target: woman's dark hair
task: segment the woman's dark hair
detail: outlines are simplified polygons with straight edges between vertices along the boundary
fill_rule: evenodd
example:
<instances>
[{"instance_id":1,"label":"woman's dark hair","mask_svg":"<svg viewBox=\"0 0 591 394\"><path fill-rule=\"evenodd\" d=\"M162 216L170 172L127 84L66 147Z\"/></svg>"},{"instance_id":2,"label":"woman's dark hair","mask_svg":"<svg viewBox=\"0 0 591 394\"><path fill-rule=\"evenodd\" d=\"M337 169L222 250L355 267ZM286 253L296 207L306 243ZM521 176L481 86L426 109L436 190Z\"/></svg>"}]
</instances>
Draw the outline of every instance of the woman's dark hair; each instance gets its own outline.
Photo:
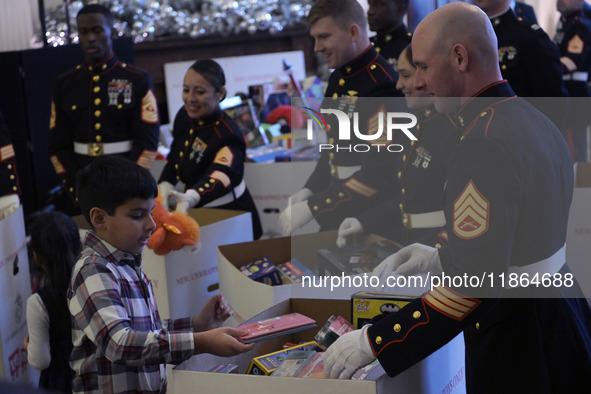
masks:
<instances>
[{"instance_id":1,"label":"woman's dark hair","mask_svg":"<svg viewBox=\"0 0 591 394\"><path fill-rule=\"evenodd\" d=\"M69 284L72 270L78 258L82 248L78 228L71 218L60 212L52 211L40 215L32 223L30 228L31 248L42 261L46 278L43 287L52 303L67 320L68 325L70 320L67 304L67 291Z\"/></svg>"},{"instance_id":2,"label":"woman's dark hair","mask_svg":"<svg viewBox=\"0 0 591 394\"><path fill-rule=\"evenodd\" d=\"M209 59L201 59L194 62L189 68L200 74L205 80L211 84L216 92L218 92L225 86L226 82L225 76L224 72L222 68L218 63L213 60Z\"/></svg>"},{"instance_id":3,"label":"woman's dark hair","mask_svg":"<svg viewBox=\"0 0 591 394\"><path fill-rule=\"evenodd\" d=\"M412 45L410 44L408 44L402 51L404 54L406 59L413 68L416 68L416 66L413 61Z\"/></svg>"}]
</instances>

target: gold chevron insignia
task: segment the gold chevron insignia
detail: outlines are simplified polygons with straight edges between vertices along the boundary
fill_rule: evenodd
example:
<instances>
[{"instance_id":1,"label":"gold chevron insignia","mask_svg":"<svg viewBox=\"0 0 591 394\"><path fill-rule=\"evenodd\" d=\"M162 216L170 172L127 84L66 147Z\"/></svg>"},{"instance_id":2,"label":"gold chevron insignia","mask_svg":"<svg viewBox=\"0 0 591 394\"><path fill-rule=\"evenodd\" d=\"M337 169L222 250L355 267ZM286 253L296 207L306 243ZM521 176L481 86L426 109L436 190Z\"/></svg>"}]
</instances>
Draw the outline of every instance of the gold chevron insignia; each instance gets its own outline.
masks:
<instances>
[{"instance_id":1,"label":"gold chevron insignia","mask_svg":"<svg viewBox=\"0 0 591 394\"><path fill-rule=\"evenodd\" d=\"M486 233L489 227L490 207L490 203L480 192L472 180L470 180L460 195L454 203L453 220L453 230L455 235L463 239L472 239L480 236Z\"/></svg>"}]
</instances>

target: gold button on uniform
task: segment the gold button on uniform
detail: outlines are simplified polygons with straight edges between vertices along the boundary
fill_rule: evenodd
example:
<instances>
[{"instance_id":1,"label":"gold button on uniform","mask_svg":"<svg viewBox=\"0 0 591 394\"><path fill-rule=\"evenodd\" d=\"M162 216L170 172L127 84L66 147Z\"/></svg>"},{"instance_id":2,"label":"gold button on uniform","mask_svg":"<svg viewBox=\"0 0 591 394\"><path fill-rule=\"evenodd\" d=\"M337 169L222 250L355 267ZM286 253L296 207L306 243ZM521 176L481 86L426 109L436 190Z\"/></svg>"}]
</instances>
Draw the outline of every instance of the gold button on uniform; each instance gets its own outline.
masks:
<instances>
[{"instance_id":1,"label":"gold button on uniform","mask_svg":"<svg viewBox=\"0 0 591 394\"><path fill-rule=\"evenodd\" d=\"M344 86L345 84L345 80L342 78L341 78L338 83L340 87L341 86Z\"/></svg>"},{"instance_id":2,"label":"gold button on uniform","mask_svg":"<svg viewBox=\"0 0 591 394\"><path fill-rule=\"evenodd\" d=\"M215 179L214 178L210 178L209 181L211 183L215 183Z\"/></svg>"},{"instance_id":3,"label":"gold button on uniform","mask_svg":"<svg viewBox=\"0 0 591 394\"><path fill-rule=\"evenodd\" d=\"M183 145L188 146L189 145L189 141L185 141L185 144Z\"/></svg>"},{"instance_id":4,"label":"gold button on uniform","mask_svg":"<svg viewBox=\"0 0 591 394\"><path fill-rule=\"evenodd\" d=\"M122 107L122 104L118 104L117 107L117 109L122 109L123 105Z\"/></svg>"},{"instance_id":5,"label":"gold button on uniform","mask_svg":"<svg viewBox=\"0 0 591 394\"><path fill-rule=\"evenodd\" d=\"M339 192L338 195L341 199L342 198L344 197L344 193L343 192Z\"/></svg>"},{"instance_id":6,"label":"gold button on uniform","mask_svg":"<svg viewBox=\"0 0 591 394\"><path fill-rule=\"evenodd\" d=\"M414 147L414 146L416 142L417 141L412 140L414 141L411 141L410 145L412 146L410 147Z\"/></svg>"},{"instance_id":7,"label":"gold button on uniform","mask_svg":"<svg viewBox=\"0 0 591 394\"><path fill-rule=\"evenodd\" d=\"M100 91L100 87L99 86L95 86L93 89L94 94L95 93L98 93Z\"/></svg>"},{"instance_id":8,"label":"gold button on uniform","mask_svg":"<svg viewBox=\"0 0 591 394\"><path fill-rule=\"evenodd\" d=\"M332 200L329 198L328 198L325 200L326 204L331 204Z\"/></svg>"},{"instance_id":9,"label":"gold button on uniform","mask_svg":"<svg viewBox=\"0 0 591 394\"><path fill-rule=\"evenodd\" d=\"M101 116L101 112L100 110L96 110L94 113L95 117L99 117Z\"/></svg>"},{"instance_id":10,"label":"gold button on uniform","mask_svg":"<svg viewBox=\"0 0 591 394\"><path fill-rule=\"evenodd\" d=\"M98 82L100 79L101 78L97 75L95 75L94 77L93 75L93 80L94 82Z\"/></svg>"},{"instance_id":11,"label":"gold button on uniform","mask_svg":"<svg viewBox=\"0 0 591 394\"><path fill-rule=\"evenodd\" d=\"M402 173L400 170L397 174L397 177L400 178L402 177Z\"/></svg>"},{"instance_id":12,"label":"gold button on uniform","mask_svg":"<svg viewBox=\"0 0 591 394\"><path fill-rule=\"evenodd\" d=\"M382 343L382 339L381 336L377 336L375 340L376 344L378 344L378 345Z\"/></svg>"},{"instance_id":13,"label":"gold button on uniform","mask_svg":"<svg viewBox=\"0 0 591 394\"><path fill-rule=\"evenodd\" d=\"M478 331L480 327L480 326L479 322L478 321L475 325L475 327Z\"/></svg>"},{"instance_id":14,"label":"gold button on uniform","mask_svg":"<svg viewBox=\"0 0 591 394\"><path fill-rule=\"evenodd\" d=\"M179 152L179 156L182 157L183 157L184 153L183 152Z\"/></svg>"},{"instance_id":15,"label":"gold button on uniform","mask_svg":"<svg viewBox=\"0 0 591 394\"><path fill-rule=\"evenodd\" d=\"M203 188L199 188L198 190L199 192L203 192L205 190Z\"/></svg>"},{"instance_id":16,"label":"gold button on uniform","mask_svg":"<svg viewBox=\"0 0 591 394\"><path fill-rule=\"evenodd\" d=\"M441 244L440 243L436 243L435 246L435 248L441 248Z\"/></svg>"},{"instance_id":17,"label":"gold button on uniform","mask_svg":"<svg viewBox=\"0 0 591 394\"><path fill-rule=\"evenodd\" d=\"M97 142L101 142L102 138L100 135L96 135L95 139Z\"/></svg>"},{"instance_id":18,"label":"gold button on uniform","mask_svg":"<svg viewBox=\"0 0 591 394\"><path fill-rule=\"evenodd\" d=\"M78 109L77 108L77 106L76 105L72 105L71 109L74 110Z\"/></svg>"},{"instance_id":19,"label":"gold button on uniform","mask_svg":"<svg viewBox=\"0 0 591 394\"><path fill-rule=\"evenodd\" d=\"M127 66L127 64L126 63L122 63L121 67L122 66L124 68L128 67Z\"/></svg>"},{"instance_id":20,"label":"gold button on uniform","mask_svg":"<svg viewBox=\"0 0 591 394\"><path fill-rule=\"evenodd\" d=\"M506 70L507 66L503 64L501 67L502 70Z\"/></svg>"},{"instance_id":21,"label":"gold button on uniform","mask_svg":"<svg viewBox=\"0 0 591 394\"><path fill-rule=\"evenodd\" d=\"M100 123L96 123L94 126L95 130L99 130L101 129L101 125Z\"/></svg>"},{"instance_id":22,"label":"gold button on uniform","mask_svg":"<svg viewBox=\"0 0 591 394\"><path fill-rule=\"evenodd\" d=\"M205 183L204 186L207 188L209 188L210 184L209 186L209 183Z\"/></svg>"},{"instance_id":23,"label":"gold button on uniform","mask_svg":"<svg viewBox=\"0 0 591 394\"><path fill-rule=\"evenodd\" d=\"M10 177L10 180L14 180L15 178L15 176L14 175L10 175L9 179Z\"/></svg>"},{"instance_id":24,"label":"gold button on uniform","mask_svg":"<svg viewBox=\"0 0 591 394\"><path fill-rule=\"evenodd\" d=\"M72 194L74 190L74 188L72 187L70 187L69 190Z\"/></svg>"},{"instance_id":25,"label":"gold button on uniform","mask_svg":"<svg viewBox=\"0 0 591 394\"><path fill-rule=\"evenodd\" d=\"M9 170L12 169L12 165L10 164L8 164L7 167Z\"/></svg>"},{"instance_id":26,"label":"gold button on uniform","mask_svg":"<svg viewBox=\"0 0 591 394\"><path fill-rule=\"evenodd\" d=\"M12 190L16 192L17 191L17 187L15 186L13 186Z\"/></svg>"},{"instance_id":27,"label":"gold button on uniform","mask_svg":"<svg viewBox=\"0 0 591 394\"><path fill-rule=\"evenodd\" d=\"M421 315L420 311L417 311L413 312L413 317L414 319L418 319L422 316Z\"/></svg>"},{"instance_id":28,"label":"gold button on uniform","mask_svg":"<svg viewBox=\"0 0 591 394\"><path fill-rule=\"evenodd\" d=\"M401 326L400 324L396 324L393 326L393 330L396 332L400 332L401 330Z\"/></svg>"},{"instance_id":29,"label":"gold button on uniform","mask_svg":"<svg viewBox=\"0 0 591 394\"><path fill-rule=\"evenodd\" d=\"M403 205L401 202L399 205L400 210L403 210Z\"/></svg>"},{"instance_id":30,"label":"gold button on uniform","mask_svg":"<svg viewBox=\"0 0 591 394\"><path fill-rule=\"evenodd\" d=\"M402 157L403 161L406 161L407 157L406 155L403 155L403 159Z\"/></svg>"},{"instance_id":31,"label":"gold button on uniform","mask_svg":"<svg viewBox=\"0 0 591 394\"><path fill-rule=\"evenodd\" d=\"M179 166L178 164L175 164L175 169L178 170Z\"/></svg>"},{"instance_id":32,"label":"gold button on uniform","mask_svg":"<svg viewBox=\"0 0 591 394\"><path fill-rule=\"evenodd\" d=\"M194 131L193 129L190 129L190 135L193 135Z\"/></svg>"},{"instance_id":33,"label":"gold button on uniform","mask_svg":"<svg viewBox=\"0 0 591 394\"><path fill-rule=\"evenodd\" d=\"M329 138L328 142L330 143L328 144L334 144L335 141L334 138L330 137L332 138Z\"/></svg>"},{"instance_id":34,"label":"gold button on uniform","mask_svg":"<svg viewBox=\"0 0 591 394\"><path fill-rule=\"evenodd\" d=\"M333 99L337 99L338 98L338 94L335 92L332 97Z\"/></svg>"},{"instance_id":35,"label":"gold button on uniform","mask_svg":"<svg viewBox=\"0 0 591 394\"><path fill-rule=\"evenodd\" d=\"M200 120L198 123L199 126L202 126L204 123L204 121Z\"/></svg>"},{"instance_id":36,"label":"gold button on uniform","mask_svg":"<svg viewBox=\"0 0 591 394\"><path fill-rule=\"evenodd\" d=\"M373 63L370 67L371 70L375 70L377 66L374 64Z\"/></svg>"},{"instance_id":37,"label":"gold button on uniform","mask_svg":"<svg viewBox=\"0 0 591 394\"><path fill-rule=\"evenodd\" d=\"M329 153L329 157L332 161L333 160L335 156L333 152L331 152Z\"/></svg>"},{"instance_id":38,"label":"gold button on uniform","mask_svg":"<svg viewBox=\"0 0 591 394\"><path fill-rule=\"evenodd\" d=\"M103 70L105 70L107 67L106 63L105 65L104 63L101 68Z\"/></svg>"},{"instance_id":39,"label":"gold button on uniform","mask_svg":"<svg viewBox=\"0 0 591 394\"><path fill-rule=\"evenodd\" d=\"M95 106L96 105L100 105L101 101L101 100L100 98L96 98L94 101Z\"/></svg>"},{"instance_id":40,"label":"gold button on uniform","mask_svg":"<svg viewBox=\"0 0 591 394\"><path fill-rule=\"evenodd\" d=\"M406 190L405 192L405 188L402 188L401 191L402 194L405 194Z\"/></svg>"},{"instance_id":41,"label":"gold button on uniform","mask_svg":"<svg viewBox=\"0 0 591 394\"><path fill-rule=\"evenodd\" d=\"M313 210L316 211L318 211L319 207L317 206L313 206Z\"/></svg>"}]
</instances>

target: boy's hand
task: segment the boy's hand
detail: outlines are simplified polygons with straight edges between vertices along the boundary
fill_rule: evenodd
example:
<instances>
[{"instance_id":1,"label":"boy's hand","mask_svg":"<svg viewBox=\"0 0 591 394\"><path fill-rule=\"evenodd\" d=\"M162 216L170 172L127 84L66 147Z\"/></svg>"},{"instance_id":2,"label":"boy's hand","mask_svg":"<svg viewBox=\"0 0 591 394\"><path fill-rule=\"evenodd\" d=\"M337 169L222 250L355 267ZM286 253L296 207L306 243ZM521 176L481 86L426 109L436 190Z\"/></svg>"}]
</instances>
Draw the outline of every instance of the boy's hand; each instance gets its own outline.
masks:
<instances>
[{"instance_id":1,"label":"boy's hand","mask_svg":"<svg viewBox=\"0 0 591 394\"><path fill-rule=\"evenodd\" d=\"M253 349L255 344L253 343L246 345L241 342L239 338L247 334L249 332L238 328L224 327L219 328L194 334L195 348L195 354L204 353L208 353L224 357L233 356Z\"/></svg>"},{"instance_id":2,"label":"boy's hand","mask_svg":"<svg viewBox=\"0 0 591 394\"><path fill-rule=\"evenodd\" d=\"M195 332L199 332L209 330L220 327L223 322L233 314L233 310L227 303L221 294L217 294L209 299L206 303L199 315L193 318L193 328Z\"/></svg>"}]
</instances>

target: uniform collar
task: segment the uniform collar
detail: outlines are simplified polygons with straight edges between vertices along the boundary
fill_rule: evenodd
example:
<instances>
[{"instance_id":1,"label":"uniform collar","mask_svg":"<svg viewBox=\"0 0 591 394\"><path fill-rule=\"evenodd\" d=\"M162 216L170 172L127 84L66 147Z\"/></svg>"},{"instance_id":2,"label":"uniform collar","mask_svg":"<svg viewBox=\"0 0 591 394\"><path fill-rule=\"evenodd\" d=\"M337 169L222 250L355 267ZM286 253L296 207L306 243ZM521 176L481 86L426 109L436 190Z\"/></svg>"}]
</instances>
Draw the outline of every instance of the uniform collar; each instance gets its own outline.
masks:
<instances>
[{"instance_id":1,"label":"uniform collar","mask_svg":"<svg viewBox=\"0 0 591 394\"><path fill-rule=\"evenodd\" d=\"M577 20L582 20L583 16L582 9L580 9L563 16L562 15L560 19L563 23L567 22L571 22Z\"/></svg>"},{"instance_id":2,"label":"uniform collar","mask_svg":"<svg viewBox=\"0 0 591 394\"><path fill-rule=\"evenodd\" d=\"M510 22L518 20L517 19L517 17L511 8L508 8L505 12L499 15L490 18L493 27L495 27L502 24L506 24Z\"/></svg>"},{"instance_id":3,"label":"uniform collar","mask_svg":"<svg viewBox=\"0 0 591 394\"><path fill-rule=\"evenodd\" d=\"M211 114L203 118L198 120L194 120L193 122L196 127L205 127L211 124L220 120L222 116L222 112L220 108L218 106L218 109Z\"/></svg>"},{"instance_id":4,"label":"uniform collar","mask_svg":"<svg viewBox=\"0 0 591 394\"><path fill-rule=\"evenodd\" d=\"M110 57L104 61L94 64L91 65L87 63L85 65L86 70L90 73L93 74L99 74L113 67L118 61L117 57L115 56L113 52L112 52Z\"/></svg>"},{"instance_id":5,"label":"uniform collar","mask_svg":"<svg viewBox=\"0 0 591 394\"><path fill-rule=\"evenodd\" d=\"M347 64L340 68L340 70L344 77L347 77L354 74L363 69L369 64L373 62L378 56L377 52L371 43L359 56Z\"/></svg>"},{"instance_id":6,"label":"uniform collar","mask_svg":"<svg viewBox=\"0 0 591 394\"><path fill-rule=\"evenodd\" d=\"M468 126L473 120L476 117L484 111L491 105L509 98L516 97L516 96L506 80L502 80L489 85L478 92L464 104L453 118L455 124L463 128Z\"/></svg>"},{"instance_id":7,"label":"uniform collar","mask_svg":"<svg viewBox=\"0 0 591 394\"><path fill-rule=\"evenodd\" d=\"M387 32L383 33L376 34L376 41L382 43L387 43L393 39L393 38L400 37L407 37L409 34L407 29L403 22L400 25L393 29Z\"/></svg>"}]
</instances>

